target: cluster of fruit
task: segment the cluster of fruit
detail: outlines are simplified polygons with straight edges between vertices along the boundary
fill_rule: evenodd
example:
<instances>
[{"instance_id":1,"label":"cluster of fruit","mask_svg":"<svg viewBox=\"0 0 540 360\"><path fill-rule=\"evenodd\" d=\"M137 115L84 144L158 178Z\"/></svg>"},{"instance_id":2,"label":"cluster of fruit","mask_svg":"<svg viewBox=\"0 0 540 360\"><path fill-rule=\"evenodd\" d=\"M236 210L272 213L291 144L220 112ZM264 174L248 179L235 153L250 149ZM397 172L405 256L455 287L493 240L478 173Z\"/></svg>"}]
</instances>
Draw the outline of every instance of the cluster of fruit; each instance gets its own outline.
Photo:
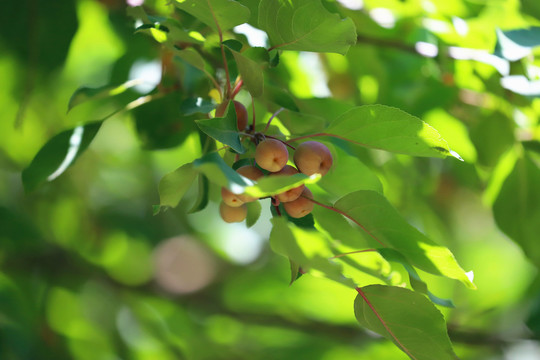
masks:
<instances>
[{"instance_id":1,"label":"cluster of fruit","mask_svg":"<svg viewBox=\"0 0 540 360\"><path fill-rule=\"evenodd\" d=\"M314 141L307 141L301 144L296 148L293 158L295 166L287 165L289 154L286 146L282 141L271 138L266 138L258 144L255 151L255 161L257 166L252 165L242 166L236 170L239 174L255 182L265 175L261 168L269 172L268 177L277 175L290 176L300 172L309 176L317 173L322 176L326 174L332 165L333 161L330 151L324 144ZM304 184L273 196L273 203L276 207L281 203L289 216L296 218L304 217L312 211L314 203L308 199L313 197L311 192ZM246 203L258 200L257 198L244 194L234 194L226 188L221 189L222 200L220 207L220 213L223 220L230 223L243 221L247 215L247 208Z\"/></svg>"}]
</instances>

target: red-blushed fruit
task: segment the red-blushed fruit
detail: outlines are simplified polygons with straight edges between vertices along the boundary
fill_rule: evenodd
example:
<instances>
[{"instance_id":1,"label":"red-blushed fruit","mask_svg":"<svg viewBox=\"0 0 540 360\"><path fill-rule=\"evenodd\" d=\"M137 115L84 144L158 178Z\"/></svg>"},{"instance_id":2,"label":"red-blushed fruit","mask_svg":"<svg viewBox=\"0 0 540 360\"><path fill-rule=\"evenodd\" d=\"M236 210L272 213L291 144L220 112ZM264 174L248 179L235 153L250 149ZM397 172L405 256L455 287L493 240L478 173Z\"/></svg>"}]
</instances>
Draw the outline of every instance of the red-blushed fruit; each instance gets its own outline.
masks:
<instances>
[{"instance_id":1,"label":"red-blushed fruit","mask_svg":"<svg viewBox=\"0 0 540 360\"><path fill-rule=\"evenodd\" d=\"M233 101L234 106L236 111L237 121L237 125L239 130L242 131L247 128L248 119L248 115L247 110L243 104L237 101Z\"/></svg>"},{"instance_id":2,"label":"red-blushed fruit","mask_svg":"<svg viewBox=\"0 0 540 360\"><path fill-rule=\"evenodd\" d=\"M223 186L221 189L221 194L223 202L229 206L233 207L237 207L241 206L244 202L239 197L239 195L233 193Z\"/></svg>"},{"instance_id":3,"label":"red-blushed fruit","mask_svg":"<svg viewBox=\"0 0 540 360\"><path fill-rule=\"evenodd\" d=\"M274 139L268 138L258 144L256 148L255 155L255 160L260 167L271 172L276 172L281 170L286 164L288 160L288 152L286 147L281 141Z\"/></svg>"},{"instance_id":4,"label":"red-blushed fruit","mask_svg":"<svg viewBox=\"0 0 540 360\"><path fill-rule=\"evenodd\" d=\"M244 204L238 207L233 207L229 206L223 202L221 202L219 211L221 216L224 221L228 223L241 222L247 217L247 206Z\"/></svg>"},{"instance_id":5,"label":"red-blushed fruit","mask_svg":"<svg viewBox=\"0 0 540 360\"><path fill-rule=\"evenodd\" d=\"M302 185L286 191L275 196L280 202L290 202L296 200L300 196L306 186L303 183ZM297 169L289 165L285 165L283 169L277 172L270 174L271 176L278 175L283 175L290 176L299 173Z\"/></svg>"},{"instance_id":6,"label":"red-blushed fruit","mask_svg":"<svg viewBox=\"0 0 540 360\"><path fill-rule=\"evenodd\" d=\"M237 121L237 127L240 131L244 130L247 126L248 120L248 114L246 109L243 104L235 100L232 101L235 108ZM228 100L219 105L216 109L215 116L218 117L223 117L227 108Z\"/></svg>"},{"instance_id":7,"label":"red-blushed fruit","mask_svg":"<svg viewBox=\"0 0 540 360\"><path fill-rule=\"evenodd\" d=\"M306 141L297 147L293 158L295 164L299 171L309 176L317 173L323 176L329 171L333 163L333 158L328 148L322 143L315 141Z\"/></svg>"},{"instance_id":8,"label":"red-blushed fruit","mask_svg":"<svg viewBox=\"0 0 540 360\"><path fill-rule=\"evenodd\" d=\"M293 201L283 203L283 206L288 215L294 218L300 218L305 216L309 214L313 209L314 203L304 197L312 198L312 194L310 190L306 187L304 189L300 197Z\"/></svg>"},{"instance_id":9,"label":"red-blushed fruit","mask_svg":"<svg viewBox=\"0 0 540 360\"><path fill-rule=\"evenodd\" d=\"M260 169L255 166L251 165L246 165L241 167L236 170L239 174L251 180L256 181L259 179L264 176L264 174ZM239 194L241 195L237 195L238 199L244 203L248 202L252 202L258 199L258 198L250 196L243 194Z\"/></svg>"}]
</instances>

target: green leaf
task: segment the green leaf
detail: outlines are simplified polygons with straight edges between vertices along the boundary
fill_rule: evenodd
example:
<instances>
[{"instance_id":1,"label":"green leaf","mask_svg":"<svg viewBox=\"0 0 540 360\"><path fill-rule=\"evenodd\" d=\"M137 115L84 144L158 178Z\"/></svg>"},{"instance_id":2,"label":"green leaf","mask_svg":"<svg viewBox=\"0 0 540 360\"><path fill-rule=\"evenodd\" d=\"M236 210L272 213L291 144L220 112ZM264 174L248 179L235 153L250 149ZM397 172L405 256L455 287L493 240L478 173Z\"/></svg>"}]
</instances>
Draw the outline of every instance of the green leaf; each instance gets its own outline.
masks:
<instances>
[{"instance_id":1,"label":"green leaf","mask_svg":"<svg viewBox=\"0 0 540 360\"><path fill-rule=\"evenodd\" d=\"M217 118L197 120L195 122L204 133L222 143L229 146L238 153L243 154L246 150L240 140L240 135L238 131L236 112L234 107L229 104L224 118Z\"/></svg>"},{"instance_id":2,"label":"green leaf","mask_svg":"<svg viewBox=\"0 0 540 360\"><path fill-rule=\"evenodd\" d=\"M282 107L290 110L298 112L299 109L295 102L293 98L288 92L281 88L267 84L265 84L265 98Z\"/></svg>"},{"instance_id":3,"label":"green leaf","mask_svg":"<svg viewBox=\"0 0 540 360\"><path fill-rule=\"evenodd\" d=\"M217 31L216 19L222 31L230 29L236 26L247 22L250 17L250 13L249 9L236 1L228 0L175 0L174 3L178 8L192 15L213 29Z\"/></svg>"},{"instance_id":4,"label":"green leaf","mask_svg":"<svg viewBox=\"0 0 540 360\"><path fill-rule=\"evenodd\" d=\"M455 306L451 300L445 299L440 298L436 296L429 291L426 283L422 280L417 272L411 264L407 261L403 255L396 251L392 249L382 248L377 250L386 260L392 262L396 262L402 265L408 273L411 286L414 290L426 295L427 295L432 302L438 305L447 307L454 308Z\"/></svg>"},{"instance_id":5,"label":"green leaf","mask_svg":"<svg viewBox=\"0 0 540 360\"><path fill-rule=\"evenodd\" d=\"M494 217L497 224L500 229L523 248L524 254L536 263L540 263L540 245L538 241L540 232L540 168L527 155L517 161L512 171L505 181L497 198L493 206Z\"/></svg>"},{"instance_id":6,"label":"green leaf","mask_svg":"<svg viewBox=\"0 0 540 360\"><path fill-rule=\"evenodd\" d=\"M378 177L365 165L356 157L351 156L343 150L338 147L329 146L333 155L333 165L327 174L321 178L318 184L336 199L340 198L345 195L358 190L371 190L383 193L382 185Z\"/></svg>"},{"instance_id":7,"label":"green leaf","mask_svg":"<svg viewBox=\"0 0 540 360\"><path fill-rule=\"evenodd\" d=\"M215 151L207 154L193 162L194 168L206 175L210 181L220 186L226 187L230 190L237 194L243 193L246 186L247 186L252 182L248 179L243 177L230 167L225 162ZM247 184L246 179L251 182Z\"/></svg>"},{"instance_id":8,"label":"green leaf","mask_svg":"<svg viewBox=\"0 0 540 360\"><path fill-rule=\"evenodd\" d=\"M209 198L209 182L207 177L202 174L199 174L198 179L198 195L196 200L193 206L188 212L189 214L198 212L202 210L207 206Z\"/></svg>"},{"instance_id":9,"label":"green leaf","mask_svg":"<svg viewBox=\"0 0 540 360\"><path fill-rule=\"evenodd\" d=\"M206 71L205 68L205 62L202 56L195 50L191 48L190 48L183 50L175 49L174 52L175 56L176 56L183 60L194 67L202 71Z\"/></svg>"},{"instance_id":10,"label":"green leaf","mask_svg":"<svg viewBox=\"0 0 540 360\"><path fill-rule=\"evenodd\" d=\"M258 47L254 48L251 48L242 53L235 51L231 51L235 59L239 71L246 87L253 97L258 97L263 94L264 84L264 80L262 68L263 63L268 62L268 53L265 48Z\"/></svg>"},{"instance_id":11,"label":"green leaf","mask_svg":"<svg viewBox=\"0 0 540 360\"><path fill-rule=\"evenodd\" d=\"M197 172L191 162L183 165L172 172L164 176L161 180L158 187L161 209L168 207L176 207L187 191L197 176Z\"/></svg>"},{"instance_id":12,"label":"green leaf","mask_svg":"<svg viewBox=\"0 0 540 360\"><path fill-rule=\"evenodd\" d=\"M392 341L413 360L454 360L458 359L452 348L443 316L427 298L420 294L404 288L379 285L372 285L356 289L359 293L354 304L355 316L360 324L368 329L377 333Z\"/></svg>"},{"instance_id":13,"label":"green leaf","mask_svg":"<svg viewBox=\"0 0 540 360\"><path fill-rule=\"evenodd\" d=\"M341 266L329 259L333 255L328 245L328 242L320 232L297 227L282 217L275 217L271 220L273 225L270 237L270 244L273 251L288 258L293 262L306 271L314 270L321 273L328 278L353 288L356 287L353 281L343 276Z\"/></svg>"},{"instance_id":14,"label":"green leaf","mask_svg":"<svg viewBox=\"0 0 540 360\"><path fill-rule=\"evenodd\" d=\"M358 229L354 228L343 216L336 212L320 206L315 206L312 213L317 223L318 228L321 228L329 234L334 240L347 246L353 249L359 249L370 248L370 244L366 238L366 235L359 233Z\"/></svg>"},{"instance_id":15,"label":"green leaf","mask_svg":"<svg viewBox=\"0 0 540 360\"><path fill-rule=\"evenodd\" d=\"M257 221L261 215L262 207L259 201L254 201L246 204L247 206L248 214L247 212L246 222L246 226L249 228L253 226Z\"/></svg>"},{"instance_id":16,"label":"green leaf","mask_svg":"<svg viewBox=\"0 0 540 360\"><path fill-rule=\"evenodd\" d=\"M83 87L78 88L72 95L69 101L68 106L68 112L74 107L81 104L91 100L96 100L114 96L123 93L127 90L142 83L142 80L135 79L137 80L131 80L117 86L113 86L109 85L97 88Z\"/></svg>"},{"instance_id":17,"label":"green leaf","mask_svg":"<svg viewBox=\"0 0 540 360\"><path fill-rule=\"evenodd\" d=\"M87 149L99 130L103 121L98 121L61 132L53 137L41 148L27 168L22 171L22 179L25 191L29 192L34 190L42 183L53 180L59 176L74 163L77 158Z\"/></svg>"},{"instance_id":18,"label":"green leaf","mask_svg":"<svg viewBox=\"0 0 540 360\"><path fill-rule=\"evenodd\" d=\"M354 108L344 113L330 124L324 133L366 147L415 156L444 157L451 155L461 160L460 156L450 150L447 143L436 130L418 118L396 108L380 105L367 105Z\"/></svg>"},{"instance_id":19,"label":"green leaf","mask_svg":"<svg viewBox=\"0 0 540 360\"><path fill-rule=\"evenodd\" d=\"M309 177L301 173L291 175L277 176L269 176L261 178L253 185L246 187L245 192L250 195L257 197L263 197L270 196L281 193L304 184L311 184L316 182L320 179L320 175L317 174Z\"/></svg>"},{"instance_id":20,"label":"green leaf","mask_svg":"<svg viewBox=\"0 0 540 360\"><path fill-rule=\"evenodd\" d=\"M335 203L334 207L345 214L357 224L376 242L375 247L385 246L395 249L402 253L410 263L426 272L459 280L468 287L475 289L474 285L465 272L459 265L448 248L437 244L405 221L386 199L378 192L363 190L346 195Z\"/></svg>"},{"instance_id":21,"label":"green leaf","mask_svg":"<svg viewBox=\"0 0 540 360\"><path fill-rule=\"evenodd\" d=\"M180 105L180 112L184 115L189 116L198 113L202 113L206 114L213 110L216 106L212 101L208 100L199 97L197 98L188 98L182 101Z\"/></svg>"},{"instance_id":22,"label":"green leaf","mask_svg":"<svg viewBox=\"0 0 540 360\"><path fill-rule=\"evenodd\" d=\"M342 54L346 54L350 46L356 44L356 31L354 23L350 18L342 19L338 15L328 12L319 0L289 0L285 1L267 0L261 0L259 7L258 27L268 34L272 47L287 50L322 52L332 52Z\"/></svg>"}]
</instances>

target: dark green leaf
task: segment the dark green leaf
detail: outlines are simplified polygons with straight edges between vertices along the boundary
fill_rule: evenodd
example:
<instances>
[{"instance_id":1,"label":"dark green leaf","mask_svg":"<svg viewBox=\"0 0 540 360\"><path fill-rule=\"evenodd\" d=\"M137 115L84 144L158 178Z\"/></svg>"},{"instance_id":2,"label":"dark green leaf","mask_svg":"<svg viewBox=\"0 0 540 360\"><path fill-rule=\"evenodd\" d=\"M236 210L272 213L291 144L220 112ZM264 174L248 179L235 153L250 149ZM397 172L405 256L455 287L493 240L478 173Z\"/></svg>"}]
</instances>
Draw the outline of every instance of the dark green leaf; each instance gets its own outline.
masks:
<instances>
[{"instance_id":1,"label":"dark green leaf","mask_svg":"<svg viewBox=\"0 0 540 360\"><path fill-rule=\"evenodd\" d=\"M247 22L250 17L250 13L249 9L236 1L226 0L175 0L174 4L180 9L187 12L215 30L217 30L216 22L214 18L214 15L222 31L228 30L236 26Z\"/></svg>"},{"instance_id":2,"label":"dark green leaf","mask_svg":"<svg viewBox=\"0 0 540 360\"><path fill-rule=\"evenodd\" d=\"M97 121L62 132L50 139L39 151L30 164L22 173L22 179L25 191L30 192L37 188L41 183L53 180L62 174L68 167L72 165L75 161L88 147L102 125L102 121Z\"/></svg>"},{"instance_id":3,"label":"dark green leaf","mask_svg":"<svg viewBox=\"0 0 540 360\"><path fill-rule=\"evenodd\" d=\"M190 48L183 50L175 49L174 54L178 57L194 67L202 71L205 71L205 62L203 58L198 52L191 48Z\"/></svg>"},{"instance_id":4,"label":"dark green leaf","mask_svg":"<svg viewBox=\"0 0 540 360\"><path fill-rule=\"evenodd\" d=\"M418 118L396 108L380 105L367 105L354 108L340 116L330 124L325 133L366 147L415 156L445 157L451 155L461 160L458 155L450 151L446 142L436 130Z\"/></svg>"},{"instance_id":5,"label":"dark green leaf","mask_svg":"<svg viewBox=\"0 0 540 360\"><path fill-rule=\"evenodd\" d=\"M535 263L540 262L540 244L538 240L540 232L540 170L537 165L527 156L517 161L513 170L505 181L497 198L493 206L493 211L496 223L500 229L522 247L525 255L529 257Z\"/></svg>"},{"instance_id":6,"label":"dark green leaf","mask_svg":"<svg viewBox=\"0 0 540 360\"><path fill-rule=\"evenodd\" d=\"M356 30L352 19L341 19L339 15L328 12L319 0L290 0L286 1L262 0L259 7L258 27L267 32L272 46L285 50L291 50L321 52L331 52L346 54L350 46L356 44Z\"/></svg>"},{"instance_id":7,"label":"dark green leaf","mask_svg":"<svg viewBox=\"0 0 540 360\"><path fill-rule=\"evenodd\" d=\"M374 247L391 247L401 252L410 263L426 272L459 280L468 287L475 289L474 285L465 272L459 265L449 249L434 242L404 220L385 198L379 193L372 191L358 191L347 195L336 202L334 207L346 214L368 234L374 241Z\"/></svg>"},{"instance_id":8,"label":"dark green leaf","mask_svg":"<svg viewBox=\"0 0 540 360\"><path fill-rule=\"evenodd\" d=\"M200 129L209 136L218 141L226 145L228 145L238 153L242 154L246 151L240 140L240 135L238 131L236 112L234 107L229 104L224 118L217 118L198 120L196 122Z\"/></svg>"},{"instance_id":9,"label":"dark green leaf","mask_svg":"<svg viewBox=\"0 0 540 360\"><path fill-rule=\"evenodd\" d=\"M164 176L161 180L158 188L160 199L160 206L162 210L165 207L176 207L187 191L197 176L197 172L191 162L182 166L170 173Z\"/></svg>"},{"instance_id":10,"label":"dark green leaf","mask_svg":"<svg viewBox=\"0 0 540 360\"><path fill-rule=\"evenodd\" d=\"M288 92L281 88L267 84L265 84L265 91L264 89L265 97L274 103L284 108L294 111L299 111L299 109L295 102L293 98Z\"/></svg>"},{"instance_id":11,"label":"dark green leaf","mask_svg":"<svg viewBox=\"0 0 540 360\"><path fill-rule=\"evenodd\" d=\"M223 45L224 45L233 51L238 52L239 52L242 50L243 46L242 42L238 41L239 40L229 39L231 40L227 40L223 41Z\"/></svg>"},{"instance_id":12,"label":"dark green leaf","mask_svg":"<svg viewBox=\"0 0 540 360\"><path fill-rule=\"evenodd\" d=\"M404 288L379 285L371 285L357 289L359 293L354 302L355 315L359 323L366 328L379 334L392 341L413 360L454 360L458 359L453 350L446 328L446 324L442 315L428 299L422 295Z\"/></svg>"},{"instance_id":13,"label":"dark green leaf","mask_svg":"<svg viewBox=\"0 0 540 360\"><path fill-rule=\"evenodd\" d=\"M186 116L191 115L198 113L202 113L206 114L213 110L216 106L212 101L203 99L204 98L190 98L183 100L180 106L180 112Z\"/></svg>"}]
</instances>

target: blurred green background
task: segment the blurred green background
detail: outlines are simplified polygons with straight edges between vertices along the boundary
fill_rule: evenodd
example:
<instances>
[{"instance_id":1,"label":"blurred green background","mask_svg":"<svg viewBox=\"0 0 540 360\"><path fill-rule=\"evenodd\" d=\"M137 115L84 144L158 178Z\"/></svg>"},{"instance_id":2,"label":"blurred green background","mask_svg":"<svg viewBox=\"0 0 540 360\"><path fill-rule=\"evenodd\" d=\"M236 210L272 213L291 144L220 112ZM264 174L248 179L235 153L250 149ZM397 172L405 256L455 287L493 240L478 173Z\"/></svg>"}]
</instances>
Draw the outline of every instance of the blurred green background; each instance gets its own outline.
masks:
<instances>
[{"instance_id":1,"label":"blurred green background","mask_svg":"<svg viewBox=\"0 0 540 360\"><path fill-rule=\"evenodd\" d=\"M3 1L0 11L0 359L72 359L105 360L130 359L315 359L327 360L407 359L393 344L358 327L353 311L354 292L327 279L305 276L289 287L289 262L268 249L270 204L263 204L263 216L252 229L242 224L224 224L217 212L219 189L211 188L209 205L200 213L186 214L198 197L195 185L176 209L152 217L152 205L159 203L157 184L163 175L201 155L201 139L192 129L194 117L181 119L176 94L114 116L105 122L89 148L64 174L31 192L24 192L20 173L54 134L92 120L100 120L126 102L153 89L161 81L162 53L159 44L141 33L134 34L134 20L126 15L127 3L121 0ZM268 72L275 85L288 89L298 102L316 106L315 98L333 97L336 111L351 105L379 103L399 107L433 125L465 161L417 158L378 152L358 152L362 160L378 174L386 196L409 221L436 241L449 247L466 270L473 270L478 291L468 290L456 282L423 274L435 294L453 299L456 309L443 309L457 354L464 360L501 359L524 360L540 359L540 285L537 272L540 256L540 209L539 142L540 50L540 6L536 0L375 1L345 0L323 2L328 9L353 18L360 38L347 55L283 52L280 65ZM115 85L143 77L146 87L133 88L118 98L92 101L66 113L68 101L77 87ZM181 74L185 91L197 93L201 75L186 66ZM148 13L170 15L172 9L164 0L144 1ZM502 33L514 29L529 29L519 35ZM249 107L247 92L238 96ZM526 202L513 201L525 191ZM241 0L251 8L256 0Z\"/></svg>"}]
</instances>

